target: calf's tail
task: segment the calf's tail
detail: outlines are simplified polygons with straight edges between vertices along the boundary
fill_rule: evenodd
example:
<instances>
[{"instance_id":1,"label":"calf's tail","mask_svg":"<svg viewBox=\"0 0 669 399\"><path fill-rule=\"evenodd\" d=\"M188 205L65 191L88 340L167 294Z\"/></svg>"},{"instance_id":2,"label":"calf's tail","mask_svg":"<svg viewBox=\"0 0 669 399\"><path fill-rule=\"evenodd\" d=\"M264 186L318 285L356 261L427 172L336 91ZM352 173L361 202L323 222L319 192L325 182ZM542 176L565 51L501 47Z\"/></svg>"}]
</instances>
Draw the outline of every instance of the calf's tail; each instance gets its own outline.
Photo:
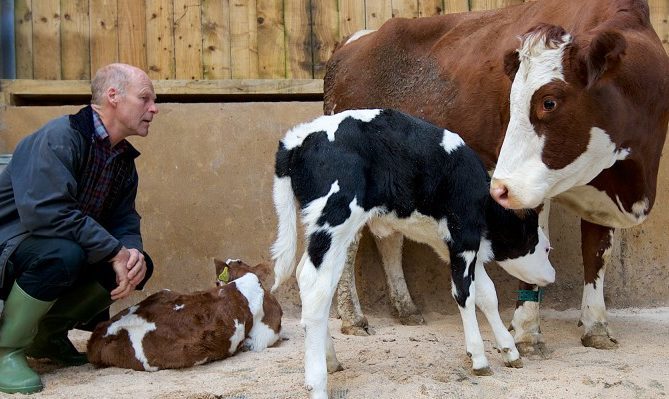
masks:
<instances>
[{"instance_id":1,"label":"calf's tail","mask_svg":"<svg viewBox=\"0 0 669 399\"><path fill-rule=\"evenodd\" d=\"M278 221L278 229L277 238L271 248L271 252L272 258L275 263L274 267L275 281L273 286L270 292L275 292L279 285L286 280L294 273L295 267L295 257L297 246L297 210L295 196L291 184L291 178L288 176L281 177L275 176L273 188L273 199Z\"/></svg>"}]
</instances>

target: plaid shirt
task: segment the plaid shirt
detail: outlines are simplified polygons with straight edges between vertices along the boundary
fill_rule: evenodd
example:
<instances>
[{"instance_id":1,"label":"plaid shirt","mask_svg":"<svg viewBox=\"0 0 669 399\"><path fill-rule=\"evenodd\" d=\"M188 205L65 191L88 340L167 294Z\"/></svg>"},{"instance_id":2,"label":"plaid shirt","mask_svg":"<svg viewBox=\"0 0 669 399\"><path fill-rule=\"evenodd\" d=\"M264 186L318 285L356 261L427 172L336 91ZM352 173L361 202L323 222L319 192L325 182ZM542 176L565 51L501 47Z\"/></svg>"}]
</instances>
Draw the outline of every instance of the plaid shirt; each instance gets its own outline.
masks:
<instances>
[{"instance_id":1,"label":"plaid shirt","mask_svg":"<svg viewBox=\"0 0 669 399\"><path fill-rule=\"evenodd\" d=\"M122 155L129 149L129 145L124 139L112 148L108 133L97 112L93 111L94 128L95 132L92 136L91 144L81 180L79 184L80 187L77 198L81 209L84 214L98 220L103 215L105 210L112 206L131 170L130 164Z\"/></svg>"}]
</instances>

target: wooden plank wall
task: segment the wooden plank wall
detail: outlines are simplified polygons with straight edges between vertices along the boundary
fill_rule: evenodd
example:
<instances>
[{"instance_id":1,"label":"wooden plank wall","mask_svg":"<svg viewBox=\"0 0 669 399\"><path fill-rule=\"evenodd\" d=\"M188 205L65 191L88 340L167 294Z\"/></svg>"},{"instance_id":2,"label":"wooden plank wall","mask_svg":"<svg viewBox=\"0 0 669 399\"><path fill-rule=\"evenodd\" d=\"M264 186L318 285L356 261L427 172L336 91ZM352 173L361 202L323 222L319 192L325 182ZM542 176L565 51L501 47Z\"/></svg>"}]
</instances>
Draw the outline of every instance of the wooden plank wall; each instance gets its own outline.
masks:
<instances>
[{"instance_id":1,"label":"wooden plank wall","mask_svg":"<svg viewBox=\"0 0 669 399\"><path fill-rule=\"evenodd\" d=\"M14 0L16 77L20 79L71 80L89 79L96 69L105 64L116 61L131 63L147 70L152 78L160 80L281 79L318 79L323 77L325 63L339 40L360 29L375 29L391 17L420 17L446 13L498 8L533 0L238 0ZM652 22L669 50L669 0L649 0Z\"/></svg>"}]
</instances>

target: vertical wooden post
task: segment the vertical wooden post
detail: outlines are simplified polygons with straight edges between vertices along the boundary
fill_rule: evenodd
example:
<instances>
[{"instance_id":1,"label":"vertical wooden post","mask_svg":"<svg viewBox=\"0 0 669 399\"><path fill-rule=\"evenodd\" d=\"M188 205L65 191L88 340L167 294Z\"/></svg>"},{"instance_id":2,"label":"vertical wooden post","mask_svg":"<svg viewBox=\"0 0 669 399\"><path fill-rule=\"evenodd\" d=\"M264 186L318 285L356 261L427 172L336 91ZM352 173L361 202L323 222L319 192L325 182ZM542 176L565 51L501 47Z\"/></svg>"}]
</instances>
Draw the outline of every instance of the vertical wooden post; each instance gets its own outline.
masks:
<instances>
[{"instance_id":1,"label":"vertical wooden post","mask_svg":"<svg viewBox=\"0 0 669 399\"><path fill-rule=\"evenodd\" d=\"M91 22L90 30L91 64L91 75L94 76L97 70L101 67L114 62L118 62L118 40L117 9L117 0L90 0L90 10L89 10Z\"/></svg>"},{"instance_id":2,"label":"vertical wooden post","mask_svg":"<svg viewBox=\"0 0 669 399\"><path fill-rule=\"evenodd\" d=\"M358 0L341 0L339 4L339 33L336 39L340 41L358 31L366 28L365 23L365 10L364 3Z\"/></svg>"},{"instance_id":3,"label":"vertical wooden post","mask_svg":"<svg viewBox=\"0 0 669 399\"><path fill-rule=\"evenodd\" d=\"M172 0L146 0L146 25L147 47L147 63L149 77L153 79L175 79L174 38L173 19L173 5Z\"/></svg>"},{"instance_id":4,"label":"vertical wooden post","mask_svg":"<svg viewBox=\"0 0 669 399\"><path fill-rule=\"evenodd\" d=\"M130 0L118 0L119 48L119 61L133 65L145 71L149 70L148 69L146 47L146 5L144 1Z\"/></svg>"},{"instance_id":5,"label":"vertical wooden post","mask_svg":"<svg viewBox=\"0 0 669 399\"><path fill-rule=\"evenodd\" d=\"M666 51L669 51L669 0L649 0L650 14L650 18L654 29L658 35Z\"/></svg>"},{"instance_id":6,"label":"vertical wooden post","mask_svg":"<svg viewBox=\"0 0 669 399\"><path fill-rule=\"evenodd\" d=\"M32 18L33 30L33 71L35 79L57 80L61 79L61 40L60 30L61 26L60 9L60 0L40 0L33 2Z\"/></svg>"},{"instance_id":7,"label":"vertical wooden post","mask_svg":"<svg viewBox=\"0 0 669 399\"><path fill-rule=\"evenodd\" d=\"M284 12L286 28L287 68L287 77L291 79L305 79L313 77L313 61L311 41L311 15L310 0L291 0L289 1L284 1Z\"/></svg>"},{"instance_id":8,"label":"vertical wooden post","mask_svg":"<svg viewBox=\"0 0 669 399\"><path fill-rule=\"evenodd\" d=\"M176 70L176 79L192 80L202 78L202 42L200 6L199 3L186 0L174 0L174 37L175 49L174 53Z\"/></svg>"},{"instance_id":9,"label":"vertical wooden post","mask_svg":"<svg viewBox=\"0 0 669 399\"><path fill-rule=\"evenodd\" d=\"M323 78L325 71L325 65L334 50L336 38L338 35L338 23L337 0L321 0L317 2L312 1L311 7L312 11L312 39L314 70L314 78Z\"/></svg>"},{"instance_id":10,"label":"vertical wooden post","mask_svg":"<svg viewBox=\"0 0 669 399\"><path fill-rule=\"evenodd\" d=\"M14 11L15 41L16 71L16 78L21 79L33 79L33 38L32 15L32 0L15 0Z\"/></svg>"},{"instance_id":11,"label":"vertical wooden post","mask_svg":"<svg viewBox=\"0 0 669 399\"><path fill-rule=\"evenodd\" d=\"M469 6L469 0L444 0L444 13L454 13L465 12L470 11Z\"/></svg>"},{"instance_id":12,"label":"vertical wooden post","mask_svg":"<svg viewBox=\"0 0 669 399\"><path fill-rule=\"evenodd\" d=\"M366 0L366 29L377 29L386 21L392 17L392 8L390 0Z\"/></svg>"},{"instance_id":13,"label":"vertical wooden post","mask_svg":"<svg viewBox=\"0 0 669 399\"><path fill-rule=\"evenodd\" d=\"M235 0L230 3L231 55L232 79L253 78L258 78L257 24L256 9L256 2L248 0Z\"/></svg>"},{"instance_id":14,"label":"vertical wooden post","mask_svg":"<svg viewBox=\"0 0 669 399\"><path fill-rule=\"evenodd\" d=\"M202 0L202 45L203 79L227 79L231 78L230 40L230 0Z\"/></svg>"},{"instance_id":15,"label":"vertical wooden post","mask_svg":"<svg viewBox=\"0 0 669 399\"><path fill-rule=\"evenodd\" d=\"M71 80L83 80L90 79L90 65L89 4L89 0L61 0L61 33L62 45L61 49L62 59L62 79Z\"/></svg>"},{"instance_id":16,"label":"vertical wooden post","mask_svg":"<svg viewBox=\"0 0 669 399\"><path fill-rule=\"evenodd\" d=\"M441 0L419 0L419 17L427 17L431 16L444 14L444 2Z\"/></svg>"},{"instance_id":17,"label":"vertical wooden post","mask_svg":"<svg viewBox=\"0 0 669 399\"><path fill-rule=\"evenodd\" d=\"M521 4L525 1L521 0L471 0L471 10L475 11L496 9L518 4Z\"/></svg>"},{"instance_id":18,"label":"vertical wooden post","mask_svg":"<svg viewBox=\"0 0 669 399\"><path fill-rule=\"evenodd\" d=\"M392 0L391 4L392 10L392 16L395 17L412 18L416 18L419 16L418 1L416 0Z\"/></svg>"},{"instance_id":19,"label":"vertical wooden post","mask_svg":"<svg viewBox=\"0 0 669 399\"><path fill-rule=\"evenodd\" d=\"M286 59L285 23L284 16L283 2L272 0L257 0L257 38L258 60L258 77L267 79L274 78L285 78L287 74Z\"/></svg>"}]
</instances>

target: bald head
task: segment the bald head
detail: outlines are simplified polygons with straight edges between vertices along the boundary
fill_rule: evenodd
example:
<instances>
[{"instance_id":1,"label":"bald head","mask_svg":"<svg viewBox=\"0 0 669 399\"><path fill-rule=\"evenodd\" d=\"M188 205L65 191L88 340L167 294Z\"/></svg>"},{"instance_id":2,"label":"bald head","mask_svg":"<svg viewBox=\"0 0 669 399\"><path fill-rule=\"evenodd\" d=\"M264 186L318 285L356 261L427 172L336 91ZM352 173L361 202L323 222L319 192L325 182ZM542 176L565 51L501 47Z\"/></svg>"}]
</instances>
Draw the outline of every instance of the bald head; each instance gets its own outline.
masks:
<instances>
[{"instance_id":1,"label":"bald head","mask_svg":"<svg viewBox=\"0 0 669 399\"><path fill-rule=\"evenodd\" d=\"M99 69L91 82L91 86L92 96L91 103L103 107L105 103L104 99L106 93L109 88L114 88L118 95L122 96L126 94L126 89L131 82L139 79L145 72L138 68L131 65L119 63L114 63L105 66Z\"/></svg>"}]
</instances>

